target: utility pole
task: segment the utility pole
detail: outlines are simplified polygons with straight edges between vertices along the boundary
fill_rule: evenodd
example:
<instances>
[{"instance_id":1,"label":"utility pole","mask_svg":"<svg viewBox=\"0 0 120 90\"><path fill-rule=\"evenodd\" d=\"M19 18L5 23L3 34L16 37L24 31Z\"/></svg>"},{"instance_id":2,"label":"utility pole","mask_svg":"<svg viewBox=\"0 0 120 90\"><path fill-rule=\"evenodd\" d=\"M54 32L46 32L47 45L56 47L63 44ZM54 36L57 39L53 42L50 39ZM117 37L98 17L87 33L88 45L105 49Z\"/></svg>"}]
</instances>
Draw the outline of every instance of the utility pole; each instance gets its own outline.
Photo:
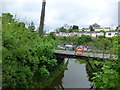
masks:
<instances>
[{"instance_id":1,"label":"utility pole","mask_svg":"<svg viewBox=\"0 0 120 90\"><path fill-rule=\"evenodd\" d=\"M44 32L43 34L44 23L45 11L46 0L43 0L42 3L42 7L40 20L39 31L39 36L42 37L43 37Z\"/></svg>"}]
</instances>

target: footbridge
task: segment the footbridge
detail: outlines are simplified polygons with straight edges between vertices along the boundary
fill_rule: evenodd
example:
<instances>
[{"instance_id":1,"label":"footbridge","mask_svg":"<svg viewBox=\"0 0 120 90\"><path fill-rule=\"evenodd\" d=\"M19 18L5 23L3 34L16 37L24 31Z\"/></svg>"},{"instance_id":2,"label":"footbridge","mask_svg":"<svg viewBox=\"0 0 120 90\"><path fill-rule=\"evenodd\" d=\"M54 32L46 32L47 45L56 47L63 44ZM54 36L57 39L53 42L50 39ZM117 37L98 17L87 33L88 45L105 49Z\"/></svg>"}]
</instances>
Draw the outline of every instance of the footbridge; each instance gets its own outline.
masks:
<instances>
[{"instance_id":1,"label":"footbridge","mask_svg":"<svg viewBox=\"0 0 120 90\"><path fill-rule=\"evenodd\" d=\"M63 58L73 58L87 60L94 60L99 61L112 60L112 61L117 59L115 58L110 58L110 54L96 53L89 52L85 52L81 55L79 55L75 54L75 51L61 50L55 50L55 54L54 52L55 56Z\"/></svg>"}]
</instances>

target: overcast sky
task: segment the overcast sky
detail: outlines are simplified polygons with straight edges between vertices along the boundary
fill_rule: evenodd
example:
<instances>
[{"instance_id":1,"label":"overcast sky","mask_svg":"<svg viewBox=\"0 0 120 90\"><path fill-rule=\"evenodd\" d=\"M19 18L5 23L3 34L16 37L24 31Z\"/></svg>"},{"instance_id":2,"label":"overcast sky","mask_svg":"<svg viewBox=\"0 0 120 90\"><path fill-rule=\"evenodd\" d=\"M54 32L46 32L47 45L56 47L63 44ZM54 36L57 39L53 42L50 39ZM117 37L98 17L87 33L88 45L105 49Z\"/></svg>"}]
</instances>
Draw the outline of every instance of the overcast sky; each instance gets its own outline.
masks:
<instances>
[{"instance_id":1,"label":"overcast sky","mask_svg":"<svg viewBox=\"0 0 120 90\"><path fill-rule=\"evenodd\" d=\"M45 24L45 29L48 30L53 30L59 27L65 25L63 24L74 25L78 25L80 28L85 27L89 27L89 25L96 23L100 24L102 26L110 26L114 27L117 26L118 22L118 1L120 0L46 0L46 7ZM42 4L42 0L5 0L1 2L1 3L3 7L2 8L3 11L1 12L9 12L14 15L16 14L18 19L19 17L21 21L28 21L28 22L32 21L34 22L36 27L38 27L39 26L40 16Z\"/></svg>"}]
</instances>

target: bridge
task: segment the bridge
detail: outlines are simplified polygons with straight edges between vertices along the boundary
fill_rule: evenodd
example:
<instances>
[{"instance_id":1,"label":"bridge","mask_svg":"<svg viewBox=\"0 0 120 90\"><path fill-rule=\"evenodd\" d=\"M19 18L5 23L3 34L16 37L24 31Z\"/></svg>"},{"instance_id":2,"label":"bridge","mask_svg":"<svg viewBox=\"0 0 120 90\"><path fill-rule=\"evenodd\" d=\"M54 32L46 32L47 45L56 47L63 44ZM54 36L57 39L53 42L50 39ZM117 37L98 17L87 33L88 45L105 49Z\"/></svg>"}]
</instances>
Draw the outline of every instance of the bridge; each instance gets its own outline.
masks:
<instances>
[{"instance_id":1,"label":"bridge","mask_svg":"<svg viewBox=\"0 0 120 90\"><path fill-rule=\"evenodd\" d=\"M87 60L92 60L101 61L110 60L114 60L112 61L116 60L116 58L112 59L108 58L110 57L110 54L104 54L104 55L103 57L103 53L95 53L89 52L85 52L81 55L79 55L75 54L75 51L71 51L61 50L55 50L55 54L54 52L55 56L62 58L73 58Z\"/></svg>"},{"instance_id":2,"label":"bridge","mask_svg":"<svg viewBox=\"0 0 120 90\"><path fill-rule=\"evenodd\" d=\"M94 61L92 60L103 62L108 61L106 60L113 61L117 61L117 58L111 59L110 58L110 54L104 54L104 55L103 57L103 53L95 53L89 52L85 52L81 55L79 55L75 54L75 51L71 51L61 50L55 50L55 53L54 53L56 57L60 59L60 60L57 61L62 62L63 59L64 61L64 58L73 58L85 60L89 63L88 64L94 73L95 71L90 62L88 61L90 60Z\"/></svg>"}]
</instances>

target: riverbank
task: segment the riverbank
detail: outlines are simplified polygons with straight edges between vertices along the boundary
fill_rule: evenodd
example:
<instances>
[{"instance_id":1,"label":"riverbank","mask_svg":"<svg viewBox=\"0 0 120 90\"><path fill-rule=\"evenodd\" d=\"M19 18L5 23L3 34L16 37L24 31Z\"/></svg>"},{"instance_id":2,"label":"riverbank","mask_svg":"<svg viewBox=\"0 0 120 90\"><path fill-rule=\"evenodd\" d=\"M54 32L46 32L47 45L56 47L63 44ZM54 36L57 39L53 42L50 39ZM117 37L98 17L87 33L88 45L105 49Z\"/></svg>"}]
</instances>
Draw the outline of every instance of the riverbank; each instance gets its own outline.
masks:
<instances>
[{"instance_id":1,"label":"riverbank","mask_svg":"<svg viewBox=\"0 0 120 90\"><path fill-rule=\"evenodd\" d=\"M62 89L69 88L90 88L91 81L90 83L89 78L89 77L86 70L86 64L84 60L70 59L72 58L68 59L66 57L65 62L67 63L66 65L66 69L62 72L61 73L52 83L49 87L51 88L55 88L53 89L58 88L56 89L61 88L61 89L64 88Z\"/></svg>"},{"instance_id":2,"label":"riverbank","mask_svg":"<svg viewBox=\"0 0 120 90\"><path fill-rule=\"evenodd\" d=\"M49 87L56 77L57 78L61 73L61 72L65 70L65 66L64 61L62 63L55 68L53 72L51 72L51 75L47 78L48 79L42 82L36 82L32 84L32 87L34 88L38 87L36 88L52 88L50 87Z\"/></svg>"}]
</instances>

